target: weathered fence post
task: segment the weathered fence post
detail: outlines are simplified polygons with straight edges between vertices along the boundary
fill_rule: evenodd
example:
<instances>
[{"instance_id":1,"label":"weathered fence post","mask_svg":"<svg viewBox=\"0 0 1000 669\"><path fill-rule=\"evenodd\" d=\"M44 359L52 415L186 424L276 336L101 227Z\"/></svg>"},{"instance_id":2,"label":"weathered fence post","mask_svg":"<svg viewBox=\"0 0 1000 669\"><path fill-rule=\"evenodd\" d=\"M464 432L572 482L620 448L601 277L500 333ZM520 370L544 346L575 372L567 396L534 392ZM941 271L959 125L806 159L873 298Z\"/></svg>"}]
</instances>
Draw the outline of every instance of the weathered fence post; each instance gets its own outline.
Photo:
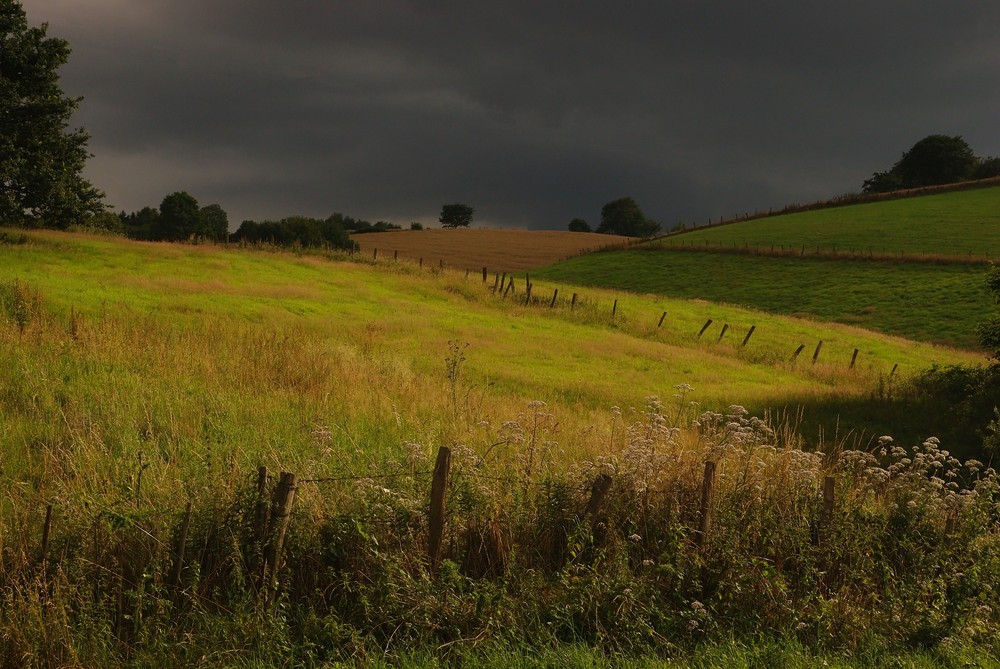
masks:
<instances>
[{"instance_id":1,"label":"weathered fence post","mask_svg":"<svg viewBox=\"0 0 1000 669\"><path fill-rule=\"evenodd\" d=\"M792 361L796 360L804 348L806 346L804 344L800 344L793 354L792 357Z\"/></svg>"},{"instance_id":2,"label":"weathered fence post","mask_svg":"<svg viewBox=\"0 0 1000 669\"><path fill-rule=\"evenodd\" d=\"M441 445L438 452L432 478L431 496L429 518L429 532L428 551L429 569L432 574L436 572L440 559L444 525L444 521L450 465L450 448Z\"/></svg>"},{"instance_id":3,"label":"weathered fence post","mask_svg":"<svg viewBox=\"0 0 1000 669\"><path fill-rule=\"evenodd\" d=\"M549 308L553 308L555 305L558 294L558 289L555 289L554 292Z\"/></svg>"},{"instance_id":4,"label":"weathered fence post","mask_svg":"<svg viewBox=\"0 0 1000 669\"><path fill-rule=\"evenodd\" d=\"M721 342L725 334L729 327L728 323L724 323L724 325L722 329L718 338L717 342Z\"/></svg>"},{"instance_id":5,"label":"weathered fence post","mask_svg":"<svg viewBox=\"0 0 1000 669\"><path fill-rule=\"evenodd\" d=\"M703 326L699 332L698 336L699 340L701 337L708 328L712 323L713 319L709 318Z\"/></svg>"},{"instance_id":6,"label":"weathered fence post","mask_svg":"<svg viewBox=\"0 0 1000 669\"><path fill-rule=\"evenodd\" d=\"M891 371L889 377L892 378L896 372L898 367L898 363L895 363L893 366Z\"/></svg>"},{"instance_id":7,"label":"weathered fence post","mask_svg":"<svg viewBox=\"0 0 1000 669\"><path fill-rule=\"evenodd\" d=\"M612 484L612 477L605 473L601 473L593 482L591 495L586 508L585 514L589 519L594 543L599 544L603 542L605 531L601 528L602 518L601 511L608 492Z\"/></svg>"},{"instance_id":8,"label":"weathered fence post","mask_svg":"<svg viewBox=\"0 0 1000 669\"><path fill-rule=\"evenodd\" d=\"M377 260L378 249L374 247L373 252L373 260Z\"/></svg>"},{"instance_id":9,"label":"weathered fence post","mask_svg":"<svg viewBox=\"0 0 1000 669\"><path fill-rule=\"evenodd\" d=\"M577 300L577 293L573 293L571 301L571 311L575 309L575 307Z\"/></svg>"},{"instance_id":10,"label":"weathered fence post","mask_svg":"<svg viewBox=\"0 0 1000 669\"><path fill-rule=\"evenodd\" d=\"M822 340L819 340L812 359L812 363L815 365L818 359L823 342Z\"/></svg>"},{"instance_id":11,"label":"weathered fence post","mask_svg":"<svg viewBox=\"0 0 1000 669\"><path fill-rule=\"evenodd\" d=\"M528 283L526 288L526 292L525 303L526 306L530 304L532 288L534 284Z\"/></svg>"},{"instance_id":12,"label":"weathered fence post","mask_svg":"<svg viewBox=\"0 0 1000 669\"><path fill-rule=\"evenodd\" d=\"M269 528L270 539L264 554L264 567L263 580L264 600L265 604L269 602L273 594L276 583L277 572L280 565L281 553L288 526L290 522L292 505L294 500L296 475L288 472L282 472L276 488L270 517Z\"/></svg>"},{"instance_id":13,"label":"weathered fence post","mask_svg":"<svg viewBox=\"0 0 1000 669\"><path fill-rule=\"evenodd\" d=\"M755 325L752 325L744 339L741 345L742 348L745 348L747 344L754 332L756 327Z\"/></svg>"},{"instance_id":14,"label":"weathered fence post","mask_svg":"<svg viewBox=\"0 0 1000 669\"><path fill-rule=\"evenodd\" d=\"M702 488L702 495L700 511L701 513L699 527L696 537L696 545L703 546L706 542L707 536L711 528L711 506L713 494L716 469L716 462L706 460Z\"/></svg>"},{"instance_id":15,"label":"weathered fence post","mask_svg":"<svg viewBox=\"0 0 1000 669\"><path fill-rule=\"evenodd\" d=\"M855 348L852 356L849 368L852 369L855 367L856 359L858 355L859 351L859 349Z\"/></svg>"},{"instance_id":16,"label":"weathered fence post","mask_svg":"<svg viewBox=\"0 0 1000 669\"><path fill-rule=\"evenodd\" d=\"M662 325L667 314L665 310L660 317L657 327L659 328L663 326Z\"/></svg>"},{"instance_id":17,"label":"weathered fence post","mask_svg":"<svg viewBox=\"0 0 1000 669\"><path fill-rule=\"evenodd\" d=\"M616 298L614 301L612 313L612 319L614 319L616 315L617 309L618 300Z\"/></svg>"},{"instance_id":18,"label":"weathered fence post","mask_svg":"<svg viewBox=\"0 0 1000 669\"><path fill-rule=\"evenodd\" d=\"M488 273L487 268L485 265L482 269L482 281L484 284L487 280ZM496 287L496 281L494 287L495 289Z\"/></svg>"},{"instance_id":19,"label":"weathered fence post","mask_svg":"<svg viewBox=\"0 0 1000 669\"><path fill-rule=\"evenodd\" d=\"M191 521L193 506L192 502L189 501L186 506L180 531L175 548L175 560L170 579L170 585L175 588L180 587L184 563L186 546Z\"/></svg>"}]
</instances>

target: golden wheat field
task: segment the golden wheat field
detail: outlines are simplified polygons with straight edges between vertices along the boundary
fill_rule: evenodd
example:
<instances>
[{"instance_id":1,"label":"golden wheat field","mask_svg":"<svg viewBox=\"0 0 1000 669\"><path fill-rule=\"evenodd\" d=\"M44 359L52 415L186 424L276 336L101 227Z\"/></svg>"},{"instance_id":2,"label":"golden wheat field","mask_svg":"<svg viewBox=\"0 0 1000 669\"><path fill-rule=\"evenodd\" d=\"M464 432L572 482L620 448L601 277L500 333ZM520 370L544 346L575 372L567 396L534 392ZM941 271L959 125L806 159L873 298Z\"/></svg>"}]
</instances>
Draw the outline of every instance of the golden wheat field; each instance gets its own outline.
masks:
<instances>
[{"instance_id":1,"label":"golden wheat field","mask_svg":"<svg viewBox=\"0 0 1000 669\"><path fill-rule=\"evenodd\" d=\"M465 229L459 228L392 231L351 235L352 239L359 244L362 254L377 254L381 258L395 257L414 261L463 269L480 269L485 266L491 271L511 271L537 268L588 251L610 246L622 247L636 240L626 237L593 233L579 233L564 231L474 228Z\"/></svg>"}]
</instances>

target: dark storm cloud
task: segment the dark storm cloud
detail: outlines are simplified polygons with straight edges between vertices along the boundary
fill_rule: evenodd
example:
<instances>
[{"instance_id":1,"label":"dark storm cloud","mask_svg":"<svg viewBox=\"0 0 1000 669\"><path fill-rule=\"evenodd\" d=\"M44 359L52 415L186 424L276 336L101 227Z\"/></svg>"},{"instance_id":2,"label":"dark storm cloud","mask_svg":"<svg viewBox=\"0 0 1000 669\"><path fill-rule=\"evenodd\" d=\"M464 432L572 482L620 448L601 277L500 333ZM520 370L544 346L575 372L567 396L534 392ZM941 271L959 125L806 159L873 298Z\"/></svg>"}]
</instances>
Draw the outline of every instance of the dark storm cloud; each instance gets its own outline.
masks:
<instances>
[{"instance_id":1,"label":"dark storm cloud","mask_svg":"<svg viewBox=\"0 0 1000 669\"><path fill-rule=\"evenodd\" d=\"M86 97L77 119L93 134L90 176L119 208L137 209L178 188L225 207L234 220L300 213L324 216L334 211L401 222L434 220L442 203L459 200L476 206L479 220L493 224L561 228L576 215L596 222L603 202L632 194L652 217L671 225L855 191L872 171L886 168L913 142L930 133L962 134L980 155L1000 154L994 127L1000 105L1000 40L996 35L1000 9L983 3L895 2L869 3L536 3L242 1L108 0L26 0L29 22L50 22L50 34L67 38L75 51L63 74L66 91Z\"/></svg>"}]
</instances>

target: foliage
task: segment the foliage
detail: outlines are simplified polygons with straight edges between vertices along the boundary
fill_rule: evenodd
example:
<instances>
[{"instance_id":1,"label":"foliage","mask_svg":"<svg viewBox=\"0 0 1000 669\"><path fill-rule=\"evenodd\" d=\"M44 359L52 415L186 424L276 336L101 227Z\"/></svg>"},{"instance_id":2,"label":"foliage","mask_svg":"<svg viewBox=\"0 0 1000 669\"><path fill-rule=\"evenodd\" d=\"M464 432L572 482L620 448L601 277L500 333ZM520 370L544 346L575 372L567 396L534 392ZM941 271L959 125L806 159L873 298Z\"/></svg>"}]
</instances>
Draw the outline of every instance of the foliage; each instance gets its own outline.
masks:
<instances>
[{"instance_id":1,"label":"foliage","mask_svg":"<svg viewBox=\"0 0 1000 669\"><path fill-rule=\"evenodd\" d=\"M401 226L384 221L378 221L373 224L370 222L362 219L358 219L338 213L334 213L326 219L327 222L336 225L353 234L390 231L391 230L400 230Z\"/></svg>"},{"instance_id":2,"label":"foliage","mask_svg":"<svg viewBox=\"0 0 1000 669\"><path fill-rule=\"evenodd\" d=\"M188 193L183 191L173 193L165 196L160 205L157 226L153 231L154 239L168 241L180 241L189 239L198 234L201 230L200 208L196 199Z\"/></svg>"},{"instance_id":3,"label":"foliage","mask_svg":"<svg viewBox=\"0 0 1000 669\"><path fill-rule=\"evenodd\" d=\"M423 230L423 226L421 223L417 222L411 222L410 225L410 230L416 230L414 231Z\"/></svg>"},{"instance_id":4,"label":"foliage","mask_svg":"<svg viewBox=\"0 0 1000 669\"><path fill-rule=\"evenodd\" d=\"M572 232L592 232L592 229L585 219L575 218L568 223L568 230Z\"/></svg>"},{"instance_id":5,"label":"foliage","mask_svg":"<svg viewBox=\"0 0 1000 669\"><path fill-rule=\"evenodd\" d=\"M69 121L81 101L66 96L60 88L57 70L67 62L70 52L69 44L62 39L46 37L47 26L29 28L24 10L16 0L0 0L0 186L0 223L32 227L67 228L87 215L101 213L103 194L82 177L82 171L89 154L86 147L89 136L83 129L68 130Z\"/></svg>"},{"instance_id":6,"label":"foliage","mask_svg":"<svg viewBox=\"0 0 1000 669\"><path fill-rule=\"evenodd\" d=\"M251 220L244 221L233 237L234 241L254 244L265 243L279 246L324 247L339 249L353 250L356 246L342 226L332 217L325 220L316 219L300 216L294 216L275 221L256 222Z\"/></svg>"},{"instance_id":7,"label":"foliage","mask_svg":"<svg viewBox=\"0 0 1000 669\"><path fill-rule=\"evenodd\" d=\"M228 220L228 216L222 207L217 204L212 204L201 208L199 214L198 235L205 239L216 242L226 241L229 235Z\"/></svg>"},{"instance_id":8,"label":"foliage","mask_svg":"<svg viewBox=\"0 0 1000 669\"><path fill-rule=\"evenodd\" d=\"M472 223L475 211L473 207L459 203L447 204L443 206L439 217L439 221L444 228L468 227Z\"/></svg>"},{"instance_id":9,"label":"foliage","mask_svg":"<svg viewBox=\"0 0 1000 669\"><path fill-rule=\"evenodd\" d=\"M937 435L956 447L963 446L967 452L977 452L1000 456L1000 452L989 453L987 441L990 435L988 425L994 417L1000 392L1000 365L976 366L949 365L945 366L934 366L918 374L901 392L904 398L910 398L914 401L913 414L933 416Z\"/></svg>"},{"instance_id":10,"label":"foliage","mask_svg":"<svg viewBox=\"0 0 1000 669\"><path fill-rule=\"evenodd\" d=\"M606 234L613 234L634 237L650 237L656 234L660 229L659 223L647 218L635 200L630 197L623 197L605 204L602 208L601 217L601 222L596 232Z\"/></svg>"},{"instance_id":11,"label":"foliage","mask_svg":"<svg viewBox=\"0 0 1000 669\"><path fill-rule=\"evenodd\" d=\"M1000 314L994 314L978 325L977 332L981 345L992 353L993 357L1000 363ZM990 268L986 276L986 282L987 288L995 304L1000 305L1000 268L991 263Z\"/></svg>"},{"instance_id":12,"label":"foliage","mask_svg":"<svg viewBox=\"0 0 1000 669\"><path fill-rule=\"evenodd\" d=\"M967 143L959 136L931 135L919 141L912 147L886 172L876 173L862 185L865 193L876 193L957 182L973 178L981 162L975 155Z\"/></svg>"},{"instance_id":13,"label":"foliage","mask_svg":"<svg viewBox=\"0 0 1000 669\"><path fill-rule=\"evenodd\" d=\"M118 214L124 228L126 236L132 239L143 240L153 240L158 238L160 227L160 213L158 209L146 206L139 211L126 214L124 211Z\"/></svg>"}]
</instances>

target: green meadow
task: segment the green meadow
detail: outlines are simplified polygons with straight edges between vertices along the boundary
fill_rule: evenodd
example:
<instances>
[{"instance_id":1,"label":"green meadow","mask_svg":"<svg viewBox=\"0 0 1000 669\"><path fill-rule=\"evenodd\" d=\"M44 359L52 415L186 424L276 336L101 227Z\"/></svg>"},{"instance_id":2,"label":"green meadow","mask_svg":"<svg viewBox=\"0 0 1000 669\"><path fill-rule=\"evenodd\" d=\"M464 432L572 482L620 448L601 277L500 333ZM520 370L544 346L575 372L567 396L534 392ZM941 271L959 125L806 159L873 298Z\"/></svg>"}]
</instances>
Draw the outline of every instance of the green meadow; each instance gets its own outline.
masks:
<instances>
[{"instance_id":1,"label":"green meadow","mask_svg":"<svg viewBox=\"0 0 1000 669\"><path fill-rule=\"evenodd\" d=\"M937 444L922 416L888 411L908 378L931 365L980 364L981 354L837 324L709 302L576 286L534 276L530 296L520 275L510 291L495 291L479 274L394 262L223 247L142 243L77 234L34 231L0 237L0 578L0 666L336 666L340 663L426 666L484 662L604 665L755 666L771 661L802 667L819 658L838 666L876 666L884 656L932 667L994 657L986 646L1000 629L990 585L1000 571L990 502L1000 481L956 446ZM428 557L430 475L443 446L451 450L450 481L440 564ZM279 471L298 475L289 513L268 492ZM702 479L709 460L717 468L714 502L706 508ZM601 480L612 482L602 502L594 501ZM838 486L827 505L827 480Z\"/></svg>"},{"instance_id":2,"label":"green meadow","mask_svg":"<svg viewBox=\"0 0 1000 669\"><path fill-rule=\"evenodd\" d=\"M1000 186L950 192L917 197L831 208L770 217L699 229L657 240L653 245L672 246L720 245L726 247L747 245L769 251L772 246L777 250L815 252L836 250L843 253L925 255L983 260L1000 257Z\"/></svg>"},{"instance_id":3,"label":"green meadow","mask_svg":"<svg viewBox=\"0 0 1000 669\"><path fill-rule=\"evenodd\" d=\"M801 258L697 251L676 251L654 247L645 249L601 252L566 260L535 273L546 280L656 294L674 298L698 299L859 326L912 339L974 349L977 345L974 327L993 306L984 285L985 270L982 265L917 263L805 257Z\"/></svg>"}]
</instances>

